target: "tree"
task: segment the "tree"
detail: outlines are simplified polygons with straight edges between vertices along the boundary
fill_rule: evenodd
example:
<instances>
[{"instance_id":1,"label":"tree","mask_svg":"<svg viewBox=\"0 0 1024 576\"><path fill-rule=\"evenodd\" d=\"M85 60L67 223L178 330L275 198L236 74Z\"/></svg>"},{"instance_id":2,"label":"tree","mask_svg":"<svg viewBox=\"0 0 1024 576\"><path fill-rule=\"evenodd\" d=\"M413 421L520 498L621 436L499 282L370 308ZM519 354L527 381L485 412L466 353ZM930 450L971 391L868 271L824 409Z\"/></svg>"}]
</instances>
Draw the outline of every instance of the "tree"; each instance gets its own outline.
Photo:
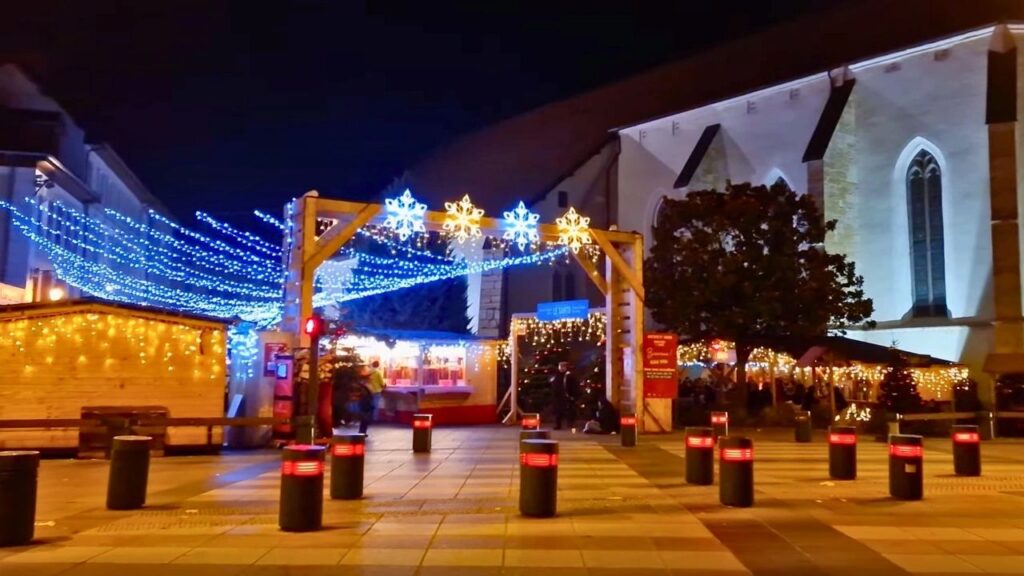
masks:
<instances>
[{"instance_id":1,"label":"tree","mask_svg":"<svg viewBox=\"0 0 1024 576\"><path fill-rule=\"evenodd\" d=\"M464 275L365 297L345 303L343 307L343 317L356 328L400 329L445 331L464 334L469 332L468 301L468 280ZM449 255L448 241L432 233L424 240L422 249L436 255ZM373 241L364 240L356 244L361 252L381 256L393 257L385 246Z\"/></svg>"},{"instance_id":2,"label":"tree","mask_svg":"<svg viewBox=\"0 0 1024 576\"><path fill-rule=\"evenodd\" d=\"M879 397L887 412L896 413L908 413L919 412L922 406L922 400L911 372L908 367L908 362L904 355L894 348L890 348L892 357L886 368L886 372L879 385Z\"/></svg>"},{"instance_id":3,"label":"tree","mask_svg":"<svg viewBox=\"0 0 1024 576\"><path fill-rule=\"evenodd\" d=\"M872 301L864 296L863 279L844 255L827 253L823 248L826 234L835 229L836 220L825 222L811 197L795 193L781 182L771 186L729 185L724 193L713 190L692 191L682 200L665 199L654 232L654 243L645 265L646 300L655 320L689 338L723 338L735 341L737 380L744 409L747 401L746 364L757 341L782 337L813 337L867 321L873 311Z\"/></svg>"}]
</instances>

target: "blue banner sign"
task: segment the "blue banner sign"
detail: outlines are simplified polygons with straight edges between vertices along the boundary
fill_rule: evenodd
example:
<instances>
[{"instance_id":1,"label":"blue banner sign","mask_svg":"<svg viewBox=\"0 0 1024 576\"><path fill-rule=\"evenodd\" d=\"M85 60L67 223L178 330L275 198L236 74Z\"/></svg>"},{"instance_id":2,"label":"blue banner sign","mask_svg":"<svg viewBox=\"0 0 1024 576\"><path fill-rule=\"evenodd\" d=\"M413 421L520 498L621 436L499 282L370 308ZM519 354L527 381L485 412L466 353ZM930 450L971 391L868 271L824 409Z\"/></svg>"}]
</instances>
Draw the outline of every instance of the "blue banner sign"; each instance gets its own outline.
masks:
<instances>
[{"instance_id":1,"label":"blue banner sign","mask_svg":"<svg viewBox=\"0 0 1024 576\"><path fill-rule=\"evenodd\" d=\"M560 320L577 319L587 319L589 311L589 301L585 299L577 300L539 303L537 306L536 316L537 320L547 322Z\"/></svg>"}]
</instances>

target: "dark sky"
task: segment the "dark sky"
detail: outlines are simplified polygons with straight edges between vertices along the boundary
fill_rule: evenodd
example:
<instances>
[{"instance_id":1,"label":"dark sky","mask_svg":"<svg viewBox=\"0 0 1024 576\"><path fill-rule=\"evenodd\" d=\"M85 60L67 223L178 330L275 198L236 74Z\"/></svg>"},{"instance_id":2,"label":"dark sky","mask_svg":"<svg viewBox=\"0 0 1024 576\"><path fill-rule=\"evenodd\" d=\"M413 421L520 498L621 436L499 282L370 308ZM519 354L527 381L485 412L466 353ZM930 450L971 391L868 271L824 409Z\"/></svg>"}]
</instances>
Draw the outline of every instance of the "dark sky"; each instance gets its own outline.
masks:
<instances>
[{"instance_id":1,"label":"dark sky","mask_svg":"<svg viewBox=\"0 0 1024 576\"><path fill-rule=\"evenodd\" d=\"M606 1L477 1L460 3L420 0L411 2L212 0L6 0L0 19L0 60L21 62L92 136L111 144L159 198L183 218L198 208L231 217L258 207L278 213L283 202L313 187L332 197L359 199L376 193L419 158L456 136L537 106L634 73L716 43L831 4L820 0Z\"/></svg>"}]
</instances>

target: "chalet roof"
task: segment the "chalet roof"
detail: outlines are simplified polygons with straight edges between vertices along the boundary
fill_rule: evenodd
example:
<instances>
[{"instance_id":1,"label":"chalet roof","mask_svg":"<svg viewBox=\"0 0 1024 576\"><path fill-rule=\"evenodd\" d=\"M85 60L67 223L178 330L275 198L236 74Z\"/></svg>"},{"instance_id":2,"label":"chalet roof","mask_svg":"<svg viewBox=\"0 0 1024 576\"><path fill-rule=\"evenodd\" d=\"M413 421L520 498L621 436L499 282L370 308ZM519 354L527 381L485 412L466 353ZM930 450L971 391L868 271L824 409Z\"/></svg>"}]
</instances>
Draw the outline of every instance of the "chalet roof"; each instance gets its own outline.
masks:
<instances>
[{"instance_id":1,"label":"chalet roof","mask_svg":"<svg viewBox=\"0 0 1024 576\"><path fill-rule=\"evenodd\" d=\"M78 312L86 312L109 313L125 312L152 317L157 316L167 321L182 320L191 323L200 323L223 327L231 322L224 320L202 315L179 312L156 307L115 302L92 298L80 298L49 302L41 302L7 305L0 306L0 322L3 322L33 317L48 316Z\"/></svg>"},{"instance_id":2,"label":"chalet roof","mask_svg":"<svg viewBox=\"0 0 1024 576\"><path fill-rule=\"evenodd\" d=\"M476 203L492 213L510 207L516 200L533 198L548 191L557 179L583 163L605 141L610 130L678 112L878 56L1003 21L1024 19L1024 3L1007 0L974 2L966 9L963 0L865 0L779 26L770 30L741 38L673 63L506 120L455 141L434 153L410 169L408 181L415 195L436 207L438 202L470 194Z\"/></svg>"}]
</instances>

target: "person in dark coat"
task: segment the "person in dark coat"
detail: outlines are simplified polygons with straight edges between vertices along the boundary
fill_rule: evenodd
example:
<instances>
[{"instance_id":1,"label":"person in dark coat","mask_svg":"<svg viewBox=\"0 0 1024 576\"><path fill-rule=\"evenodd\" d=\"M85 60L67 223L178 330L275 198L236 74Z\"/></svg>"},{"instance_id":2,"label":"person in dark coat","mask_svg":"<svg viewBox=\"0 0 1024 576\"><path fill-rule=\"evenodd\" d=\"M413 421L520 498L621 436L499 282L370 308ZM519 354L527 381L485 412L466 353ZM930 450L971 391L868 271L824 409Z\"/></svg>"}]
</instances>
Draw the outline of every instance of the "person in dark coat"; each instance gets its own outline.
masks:
<instances>
[{"instance_id":1,"label":"person in dark coat","mask_svg":"<svg viewBox=\"0 0 1024 576\"><path fill-rule=\"evenodd\" d=\"M552 399L555 418L555 430L561 430L563 422L568 422L569 426L575 430L575 405L579 395L579 382L569 369L569 363L563 361L558 364L558 373L552 378Z\"/></svg>"}]
</instances>

